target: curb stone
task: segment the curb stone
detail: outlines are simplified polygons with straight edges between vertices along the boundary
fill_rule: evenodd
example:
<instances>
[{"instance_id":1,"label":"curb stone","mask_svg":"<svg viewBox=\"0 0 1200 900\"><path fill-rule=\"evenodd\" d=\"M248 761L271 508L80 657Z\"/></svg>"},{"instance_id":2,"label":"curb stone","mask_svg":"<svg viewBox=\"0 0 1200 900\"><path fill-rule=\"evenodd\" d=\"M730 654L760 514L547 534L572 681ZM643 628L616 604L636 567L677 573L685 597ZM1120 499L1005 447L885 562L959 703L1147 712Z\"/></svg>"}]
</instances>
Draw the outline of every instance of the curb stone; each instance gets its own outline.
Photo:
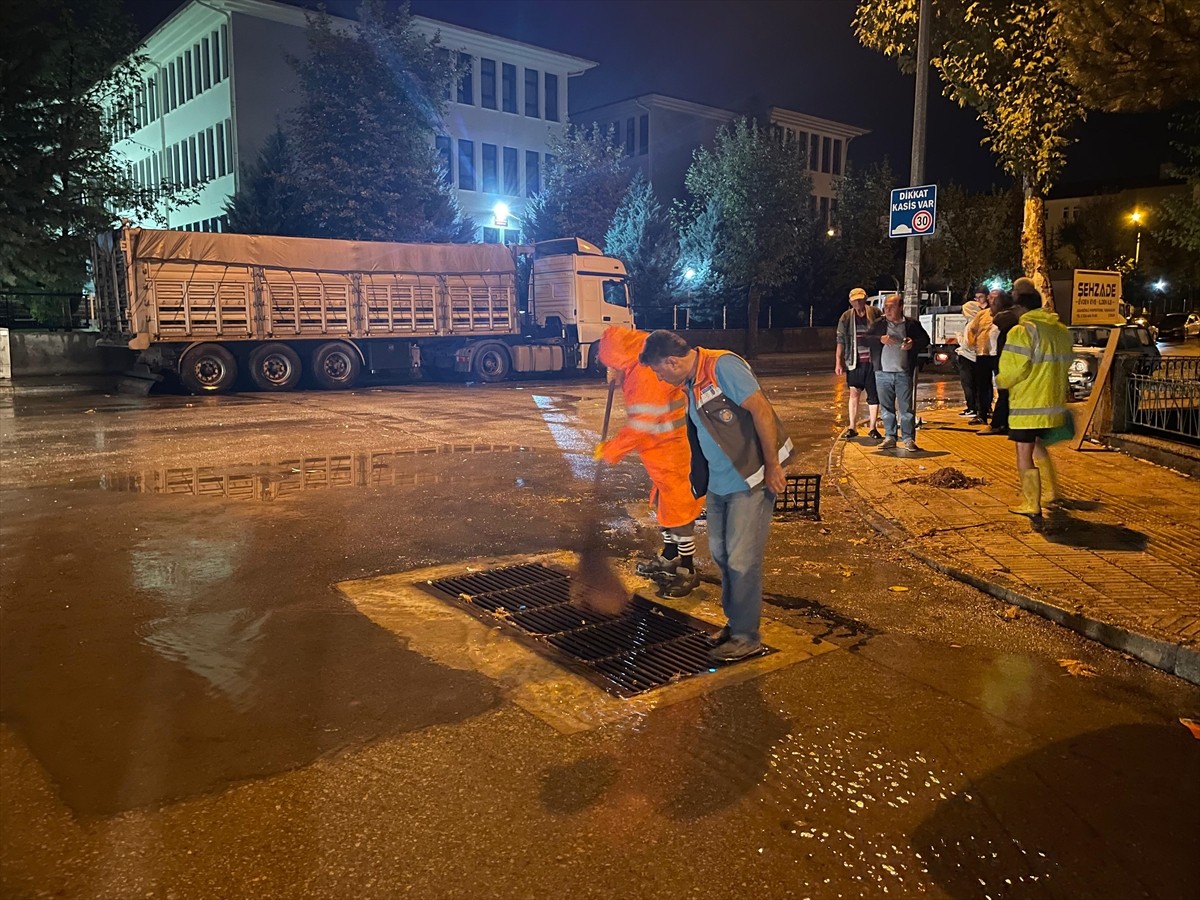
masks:
<instances>
[{"instance_id":1,"label":"curb stone","mask_svg":"<svg viewBox=\"0 0 1200 900\"><path fill-rule=\"evenodd\" d=\"M861 512L869 525L880 534L893 539L904 538L895 543L912 556L937 571L975 588L995 598L1027 610L1107 647L1129 655L1155 668L1200 686L1200 651L1087 617L1022 593L990 580L977 572L951 565L913 546L908 533L877 514L848 482L841 482L846 470L842 464L841 449L844 445L840 438L835 438L829 452L827 471L833 476L841 497Z\"/></svg>"}]
</instances>

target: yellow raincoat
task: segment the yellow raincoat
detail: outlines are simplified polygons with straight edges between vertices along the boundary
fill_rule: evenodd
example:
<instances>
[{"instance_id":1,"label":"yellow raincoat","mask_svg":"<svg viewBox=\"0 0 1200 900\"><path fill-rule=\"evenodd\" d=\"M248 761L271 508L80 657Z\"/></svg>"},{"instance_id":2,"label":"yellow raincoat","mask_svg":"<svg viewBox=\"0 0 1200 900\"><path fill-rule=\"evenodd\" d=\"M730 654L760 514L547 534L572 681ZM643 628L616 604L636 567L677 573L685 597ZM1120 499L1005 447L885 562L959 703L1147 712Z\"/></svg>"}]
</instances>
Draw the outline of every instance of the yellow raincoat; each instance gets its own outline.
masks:
<instances>
[{"instance_id":1,"label":"yellow raincoat","mask_svg":"<svg viewBox=\"0 0 1200 900\"><path fill-rule=\"evenodd\" d=\"M1006 345L1000 359L996 385L1009 390L1010 403L1009 424L1011 430L1053 428L1062 424L1067 414L1066 401L1069 368L1074 356L1071 335L1054 313L1044 309L1034 309L1022 315L1017 325L1008 333Z\"/></svg>"}]
</instances>

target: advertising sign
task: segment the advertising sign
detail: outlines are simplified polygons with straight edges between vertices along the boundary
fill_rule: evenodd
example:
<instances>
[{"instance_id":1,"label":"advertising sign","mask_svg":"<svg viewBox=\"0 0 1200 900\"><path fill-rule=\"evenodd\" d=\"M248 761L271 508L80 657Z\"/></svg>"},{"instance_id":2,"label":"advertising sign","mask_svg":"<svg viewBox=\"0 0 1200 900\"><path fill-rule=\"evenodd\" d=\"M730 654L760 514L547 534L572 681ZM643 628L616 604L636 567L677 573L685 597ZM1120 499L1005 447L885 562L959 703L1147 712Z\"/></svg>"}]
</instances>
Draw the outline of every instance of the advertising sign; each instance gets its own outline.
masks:
<instances>
[{"instance_id":1,"label":"advertising sign","mask_svg":"<svg viewBox=\"0 0 1200 900\"><path fill-rule=\"evenodd\" d=\"M903 188L891 190L889 232L890 237L928 236L934 234L936 227L936 185Z\"/></svg>"},{"instance_id":2,"label":"advertising sign","mask_svg":"<svg viewBox=\"0 0 1200 900\"><path fill-rule=\"evenodd\" d=\"M1071 325L1110 325L1124 321L1120 311L1122 296L1121 276L1119 272L1095 270L1074 270L1073 275L1071 314Z\"/></svg>"}]
</instances>

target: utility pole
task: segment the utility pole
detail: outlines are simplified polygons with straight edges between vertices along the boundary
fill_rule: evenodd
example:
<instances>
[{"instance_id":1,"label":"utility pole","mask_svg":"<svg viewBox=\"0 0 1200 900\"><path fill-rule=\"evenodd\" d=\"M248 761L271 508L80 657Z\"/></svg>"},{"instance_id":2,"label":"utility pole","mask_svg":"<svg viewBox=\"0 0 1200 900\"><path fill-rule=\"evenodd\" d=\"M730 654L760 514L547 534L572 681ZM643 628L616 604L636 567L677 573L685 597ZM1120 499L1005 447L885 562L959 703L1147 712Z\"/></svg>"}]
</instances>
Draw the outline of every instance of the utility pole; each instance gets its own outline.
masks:
<instances>
[{"instance_id":1,"label":"utility pole","mask_svg":"<svg viewBox=\"0 0 1200 900\"><path fill-rule=\"evenodd\" d=\"M928 73L931 51L931 0L920 0L919 13L912 146L910 169L910 187L916 187L924 184ZM920 264L921 236L910 235L906 240L904 303L904 314L915 319L919 313L920 289Z\"/></svg>"}]
</instances>

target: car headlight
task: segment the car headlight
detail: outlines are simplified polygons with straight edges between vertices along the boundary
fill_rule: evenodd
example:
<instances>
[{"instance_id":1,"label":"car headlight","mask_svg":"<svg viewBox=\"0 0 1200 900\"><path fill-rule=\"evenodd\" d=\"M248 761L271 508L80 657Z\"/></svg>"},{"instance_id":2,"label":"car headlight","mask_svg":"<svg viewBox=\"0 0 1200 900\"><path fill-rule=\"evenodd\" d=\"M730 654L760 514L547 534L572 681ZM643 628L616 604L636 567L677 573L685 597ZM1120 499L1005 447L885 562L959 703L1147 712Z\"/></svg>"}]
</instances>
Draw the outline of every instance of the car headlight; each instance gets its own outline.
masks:
<instances>
[{"instance_id":1,"label":"car headlight","mask_svg":"<svg viewBox=\"0 0 1200 900\"><path fill-rule=\"evenodd\" d=\"M1070 365L1070 373L1078 375L1086 375L1089 371L1089 367L1087 361L1082 359L1075 359Z\"/></svg>"}]
</instances>

